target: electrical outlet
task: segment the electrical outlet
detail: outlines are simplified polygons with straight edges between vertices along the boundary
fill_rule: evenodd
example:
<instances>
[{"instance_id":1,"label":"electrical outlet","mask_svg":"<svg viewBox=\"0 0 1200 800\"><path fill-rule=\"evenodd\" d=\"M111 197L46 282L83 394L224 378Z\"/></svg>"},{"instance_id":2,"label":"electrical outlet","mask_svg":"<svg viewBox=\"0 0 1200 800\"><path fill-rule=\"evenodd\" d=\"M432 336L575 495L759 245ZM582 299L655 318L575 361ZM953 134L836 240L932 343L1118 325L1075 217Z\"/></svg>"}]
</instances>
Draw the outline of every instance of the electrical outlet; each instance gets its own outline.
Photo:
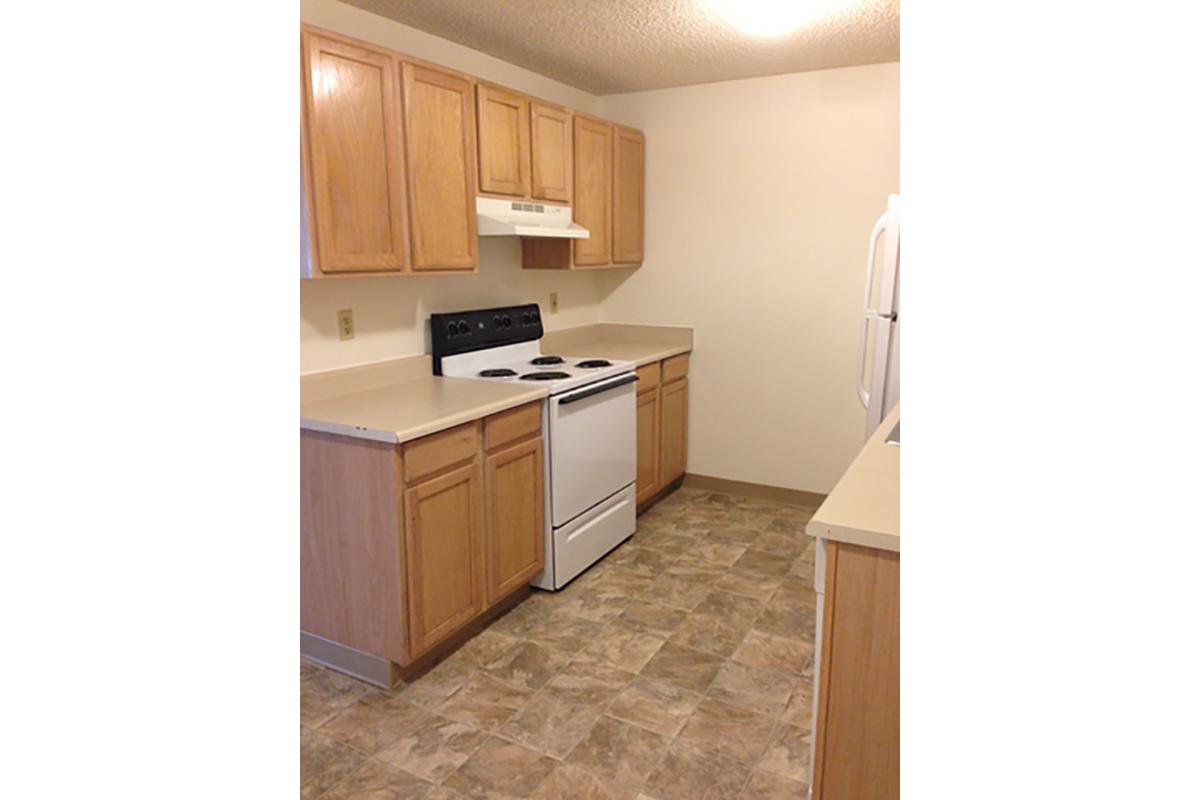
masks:
<instances>
[{"instance_id":1,"label":"electrical outlet","mask_svg":"<svg viewBox=\"0 0 1200 800\"><path fill-rule=\"evenodd\" d=\"M353 313L352 309L346 309L337 311L339 335L340 340L350 340L355 337Z\"/></svg>"},{"instance_id":2,"label":"electrical outlet","mask_svg":"<svg viewBox=\"0 0 1200 800\"><path fill-rule=\"evenodd\" d=\"M557 313L559 309L558 304L558 292L550 292L550 309L551 313Z\"/></svg>"}]
</instances>

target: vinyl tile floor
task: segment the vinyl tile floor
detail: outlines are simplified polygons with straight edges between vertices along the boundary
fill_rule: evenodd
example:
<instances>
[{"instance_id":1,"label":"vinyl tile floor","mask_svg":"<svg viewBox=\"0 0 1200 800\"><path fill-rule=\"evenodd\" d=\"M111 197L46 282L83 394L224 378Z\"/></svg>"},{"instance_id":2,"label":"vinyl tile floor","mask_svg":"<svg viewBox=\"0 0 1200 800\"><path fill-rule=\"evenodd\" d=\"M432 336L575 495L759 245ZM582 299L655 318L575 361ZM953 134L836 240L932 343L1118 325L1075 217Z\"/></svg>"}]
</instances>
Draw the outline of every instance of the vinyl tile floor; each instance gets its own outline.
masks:
<instances>
[{"instance_id":1,"label":"vinyl tile floor","mask_svg":"<svg viewBox=\"0 0 1200 800\"><path fill-rule=\"evenodd\" d=\"M681 488L641 516L635 535L558 593L537 592L422 677L393 691L384 691L301 659L300 705L301 797L328 800L554 798L577 800L669 800L807 798L812 726L812 666L815 610L813 542L802 531L814 509Z\"/></svg>"}]
</instances>

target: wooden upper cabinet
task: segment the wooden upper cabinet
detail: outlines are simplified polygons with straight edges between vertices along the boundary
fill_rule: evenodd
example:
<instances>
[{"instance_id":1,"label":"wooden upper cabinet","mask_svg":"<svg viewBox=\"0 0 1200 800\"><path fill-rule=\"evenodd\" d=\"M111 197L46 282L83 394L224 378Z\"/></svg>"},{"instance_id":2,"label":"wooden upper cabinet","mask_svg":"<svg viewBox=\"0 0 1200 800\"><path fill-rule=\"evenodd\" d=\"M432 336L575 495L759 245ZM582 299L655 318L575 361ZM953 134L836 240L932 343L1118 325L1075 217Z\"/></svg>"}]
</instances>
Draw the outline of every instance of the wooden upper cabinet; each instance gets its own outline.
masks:
<instances>
[{"instance_id":1,"label":"wooden upper cabinet","mask_svg":"<svg viewBox=\"0 0 1200 800\"><path fill-rule=\"evenodd\" d=\"M481 193L491 193L524 198L530 195L530 162L531 158L529 100L522 95L491 85L481 83L476 85L476 99L478 122L479 188Z\"/></svg>"},{"instance_id":2,"label":"wooden upper cabinet","mask_svg":"<svg viewBox=\"0 0 1200 800\"><path fill-rule=\"evenodd\" d=\"M304 114L302 135L308 159L312 218L312 236L315 240L316 273L400 271L406 267L408 250L405 221L404 168L397 86L397 61L390 55L307 33L302 34Z\"/></svg>"},{"instance_id":3,"label":"wooden upper cabinet","mask_svg":"<svg viewBox=\"0 0 1200 800\"><path fill-rule=\"evenodd\" d=\"M410 628L411 657L416 658L472 620L483 609L482 543L482 474L477 460L421 483L405 491L407 522L405 532L406 582Z\"/></svg>"},{"instance_id":4,"label":"wooden upper cabinet","mask_svg":"<svg viewBox=\"0 0 1200 800\"><path fill-rule=\"evenodd\" d=\"M538 437L488 455L485 462L485 514L486 601L489 605L497 602L514 590L528 583L544 569L544 509L542 439Z\"/></svg>"},{"instance_id":5,"label":"wooden upper cabinet","mask_svg":"<svg viewBox=\"0 0 1200 800\"><path fill-rule=\"evenodd\" d=\"M640 264L643 260L644 224L644 192L645 144L642 132L614 125L613 208L613 263Z\"/></svg>"},{"instance_id":6,"label":"wooden upper cabinet","mask_svg":"<svg viewBox=\"0 0 1200 800\"><path fill-rule=\"evenodd\" d=\"M532 139L532 198L554 202L570 203L572 187L572 114L567 110L533 101L530 108Z\"/></svg>"},{"instance_id":7,"label":"wooden upper cabinet","mask_svg":"<svg viewBox=\"0 0 1200 800\"><path fill-rule=\"evenodd\" d=\"M590 238L573 240L574 264L581 266L608 265L612 261L611 234L613 125L576 114L574 121L574 194L573 220L590 232Z\"/></svg>"},{"instance_id":8,"label":"wooden upper cabinet","mask_svg":"<svg viewBox=\"0 0 1200 800\"><path fill-rule=\"evenodd\" d=\"M478 264L477 226L475 205L476 183L476 132L472 82L465 77L406 62L403 67L405 145L407 154L409 211L411 219L412 267L416 271L474 270Z\"/></svg>"}]
</instances>

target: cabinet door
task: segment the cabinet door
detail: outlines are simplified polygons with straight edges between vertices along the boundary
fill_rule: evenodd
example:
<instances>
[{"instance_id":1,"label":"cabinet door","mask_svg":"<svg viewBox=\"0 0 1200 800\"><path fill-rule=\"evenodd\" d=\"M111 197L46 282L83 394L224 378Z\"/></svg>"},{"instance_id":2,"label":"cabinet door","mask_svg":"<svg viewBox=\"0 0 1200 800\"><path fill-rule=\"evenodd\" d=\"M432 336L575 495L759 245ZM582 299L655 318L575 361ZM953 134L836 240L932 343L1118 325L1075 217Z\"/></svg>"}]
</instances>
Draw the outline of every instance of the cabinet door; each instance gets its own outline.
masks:
<instances>
[{"instance_id":1,"label":"cabinet door","mask_svg":"<svg viewBox=\"0 0 1200 800\"><path fill-rule=\"evenodd\" d=\"M472 270L478 263L475 199L475 173L476 151L472 85L467 78L404 62L403 73L409 208L411 220L412 264L415 271Z\"/></svg>"},{"instance_id":2,"label":"cabinet door","mask_svg":"<svg viewBox=\"0 0 1200 800\"><path fill-rule=\"evenodd\" d=\"M405 532L407 592L409 602L410 646L412 658L417 657L470 621L482 610L482 528L481 524L482 478L479 463L470 463L441 476L421 483L407 490L405 496L407 523Z\"/></svg>"},{"instance_id":3,"label":"cabinet door","mask_svg":"<svg viewBox=\"0 0 1200 800\"><path fill-rule=\"evenodd\" d=\"M684 378L661 386L661 460L660 485L665 485L682 476L686 472L687 452L688 401L688 380Z\"/></svg>"},{"instance_id":4,"label":"cabinet door","mask_svg":"<svg viewBox=\"0 0 1200 800\"><path fill-rule=\"evenodd\" d=\"M388 55L306 33L302 35L304 66L305 131L310 164L311 194L318 266L323 273L404 270L407 251L403 163L397 97L397 63Z\"/></svg>"},{"instance_id":5,"label":"cabinet door","mask_svg":"<svg viewBox=\"0 0 1200 800\"><path fill-rule=\"evenodd\" d=\"M636 498L638 505L644 502L658 491L659 451L660 391L657 387L639 394L637 401L637 455Z\"/></svg>"},{"instance_id":6,"label":"cabinet door","mask_svg":"<svg viewBox=\"0 0 1200 800\"><path fill-rule=\"evenodd\" d=\"M487 605L493 604L515 589L531 581L544 568L544 511L542 439L538 437L487 456L485 467L486 520L485 539Z\"/></svg>"},{"instance_id":7,"label":"cabinet door","mask_svg":"<svg viewBox=\"0 0 1200 800\"><path fill-rule=\"evenodd\" d=\"M533 102L531 108L532 150L532 198L567 203L571 203L572 175L572 132L570 111Z\"/></svg>"},{"instance_id":8,"label":"cabinet door","mask_svg":"<svg viewBox=\"0 0 1200 800\"><path fill-rule=\"evenodd\" d=\"M612 130L611 124L579 116L574 116L574 220L590 232L590 238L573 240L574 264L584 266L609 264L611 260Z\"/></svg>"},{"instance_id":9,"label":"cabinet door","mask_svg":"<svg viewBox=\"0 0 1200 800\"><path fill-rule=\"evenodd\" d=\"M644 234L644 137L641 132L616 126L614 132L613 203L613 263L641 264L643 258Z\"/></svg>"},{"instance_id":10,"label":"cabinet door","mask_svg":"<svg viewBox=\"0 0 1200 800\"><path fill-rule=\"evenodd\" d=\"M476 89L478 128L479 182L481 192L501 194L525 198L529 196L530 152L529 100L524 96L489 85L479 84Z\"/></svg>"}]
</instances>

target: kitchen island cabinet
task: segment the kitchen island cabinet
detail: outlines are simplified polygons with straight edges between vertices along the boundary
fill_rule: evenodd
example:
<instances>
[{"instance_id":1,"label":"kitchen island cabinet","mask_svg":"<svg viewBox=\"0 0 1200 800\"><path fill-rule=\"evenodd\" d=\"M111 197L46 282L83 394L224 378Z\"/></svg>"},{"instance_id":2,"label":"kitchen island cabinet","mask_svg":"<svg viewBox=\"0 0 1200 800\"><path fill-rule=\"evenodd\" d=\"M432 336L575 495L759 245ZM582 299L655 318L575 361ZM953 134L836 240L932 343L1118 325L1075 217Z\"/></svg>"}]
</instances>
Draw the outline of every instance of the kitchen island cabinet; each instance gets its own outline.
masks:
<instances>
[{"instance_id":1,"label":"kitchen island cabinet","mask_svg":"<svg viewBox=\"0 0 1200 800\"><path fill-rule=\"evenodd\" d=\"M541 570L544 556L541 400L398 445L313 430L301 429L301 647L310 646L309 655L382 685L390 685L426 665L524 596L529 581Z\"/></svg>"}]
</instances>

